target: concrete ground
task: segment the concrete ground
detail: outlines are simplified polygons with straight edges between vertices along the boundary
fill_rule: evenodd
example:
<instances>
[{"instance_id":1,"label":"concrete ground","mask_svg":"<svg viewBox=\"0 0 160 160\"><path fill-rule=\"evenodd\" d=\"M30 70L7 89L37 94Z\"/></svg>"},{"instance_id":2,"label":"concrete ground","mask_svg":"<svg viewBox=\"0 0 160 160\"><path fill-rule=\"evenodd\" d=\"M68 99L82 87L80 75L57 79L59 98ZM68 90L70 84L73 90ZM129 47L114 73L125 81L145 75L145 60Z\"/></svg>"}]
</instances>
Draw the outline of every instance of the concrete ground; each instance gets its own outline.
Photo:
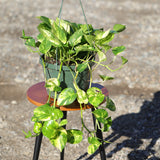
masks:
<instances>
[{"instance_id":1,"label":"concrete ground","mask_svg":"<svg viewBox=\"0 0 160 160\"><path fill-rule=\"evenodd\" d=\"M129 61L122 70L112 73L106 71L100 67L94 74L94 81L102 84L109 90L110 96L114 101L117 107L116 112L109 112L113 119L113 125L111 130L104 135L105 139L113 142L105 145L105 148L107 160L160 160L160 65L160 10L160 0L114 0L110 1L104 0L82 0L87 18L88 22L92 24L96 29L101 27L108 29L117 23L125 24L127 28L125 32L120 34L115 41L115 45L125 45L127 49L123 54ZM22 130L28 131L32 129L33 125L30 120L32 116L32 112L35 106L31 104L27 101L26 94L27 89L32 85L43 80L42 68L40 67L37 54L29 53L20 38L22 30L25 29L26 34L35 36L39 33L36 28L39 21L34 17L43 15L55 19L58 15L60 4L60 0L35 0L1 0L0 3L0 68L0 160L28 160L32 159L34 144L34 138L29 139L25 139ZM85 132L84 140L78 145L71 145L67 144L65 152L65 160L100 160L98 152L91 156L86 153L87 149L87 141ZM64 6L62 12L62 18L81 23L85 23L78 0L64 0ZM59 151L52 146L44 137L39 160L55 160L59 159ZM74 112L68 112L68 128L78 128L80 125L79 111ZM107 74L116 78L112 81L102 83L98 77L99 74ZM92 128L92 119L89 109L84 114L86 124Z\"/></svg>"}]
</instances>

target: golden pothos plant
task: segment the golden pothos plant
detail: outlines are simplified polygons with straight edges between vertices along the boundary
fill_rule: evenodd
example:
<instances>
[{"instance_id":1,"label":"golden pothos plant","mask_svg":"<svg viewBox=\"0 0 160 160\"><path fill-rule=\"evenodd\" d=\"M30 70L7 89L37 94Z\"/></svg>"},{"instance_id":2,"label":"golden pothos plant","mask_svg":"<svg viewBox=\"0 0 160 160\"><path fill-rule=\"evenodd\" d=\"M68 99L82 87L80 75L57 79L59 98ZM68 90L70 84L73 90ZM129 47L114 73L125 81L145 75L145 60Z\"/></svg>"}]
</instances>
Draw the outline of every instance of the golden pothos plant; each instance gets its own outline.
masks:
<instances>
[{"instance_id":1,"label":"golden pothos plant","mask_svg":"<svg viewBox=\"0 0 160 160\"><path fill-rule=\"evenodd\" d=\"M41 23L38 25L39 35L35 38L26 35L23 29L22 38L29 51L38 53L40 57L43 55L43 61L44 73L45 71L45 64L51 62L59 65L59 71L58 76L48 79L45 78L45 86L49 91L49 98L47 103L34 109L34 114L31 120L34 122L33 134L30 130L28 133L24 132L26 138L38 136L41 132L49 139L53 146L57 147L61 152L67 143L67 142L73 144L80 143L83 138L83 132L84 128L89 134L88 141L89 142L88 153L92 155L102 143L96 136L97 127L103 132L107 132L112 124L111 118L108 114L107 109L115 112L115 104L110 98L105 96L99 88L95 87L91 87L92 79L92 71L96 70L98 66L102 66L112 72L122 68L127 61L127 59L121 56L122 63L117 69L111 69L110 66L105 64L107 58L106 56L108 52L112 52L114 56L112 63L114 62L116 56L125 50L125 46L114 46L114 42L110 43L114 39L116 35L125 30L126 26L119 24L115 24L112 29L105 30L101 29L94 29L92 25L88 24L79 24L57 18L55 21L43 16L40 16ZM60 106L69 105L75 101L77 100L81 109L81 119L82 125L81 130L75 129L65 129L63 126L67 124L67 119L61 120L63 116L63 112L56 107L56 103ZM88 104L92 105L95 109L93 113L96 119L96 126L94 130L89 130L83 120L83 113L82 106ZM67 66L73 76L73 82L74 88L68 87L62 90L60 78L63 66ZM86 91L81 89L76 82L78 75L86 69L88 69L90 73L90 82L89 87ZM50 92L54 92L54 102L52 106L49 102ZM105 75L100 75L100 79L104 80L114 79ZM106 106L100 106L105 99L106 103ZM71 66L75 66L75 70L71 69ZM98 125L99 121L102 125L101 127ZM94 66L90 65L94 63Z\"/></svg>"}]
</instances>

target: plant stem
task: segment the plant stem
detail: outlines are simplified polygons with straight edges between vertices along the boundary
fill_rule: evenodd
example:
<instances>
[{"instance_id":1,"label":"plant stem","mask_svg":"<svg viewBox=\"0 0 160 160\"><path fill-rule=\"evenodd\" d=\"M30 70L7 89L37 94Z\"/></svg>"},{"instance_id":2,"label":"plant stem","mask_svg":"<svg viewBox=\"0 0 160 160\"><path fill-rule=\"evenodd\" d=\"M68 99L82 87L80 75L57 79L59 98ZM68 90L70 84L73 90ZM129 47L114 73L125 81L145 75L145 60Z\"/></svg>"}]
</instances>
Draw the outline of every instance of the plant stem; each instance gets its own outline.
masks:
<instances>
[{"instance_id":1,"label":"plant stem","mask_svg":"<svg viewBox=\"0 0 160 160\"><path fill-rule=\"evenodd\" d=\"M83 131L83 126L91 135L92 132L88 129L84 123L83 118L83 113L82 104L80 104L81 113L81 117L82 129Z\"/></svg>"},{"instance_id":2,"label":"plant stem","mask_svg":"<svg viewBox=\"0 0 160 160\"><path fill-rule=\"evenodd\" d=\"M64 62L61 62L59 71L57 79L59 80L61 74L63 63ZM57 91L55 91L54 100L53 106L55 109L56 105L57 93Z\"/></svg>"}]
</instances>

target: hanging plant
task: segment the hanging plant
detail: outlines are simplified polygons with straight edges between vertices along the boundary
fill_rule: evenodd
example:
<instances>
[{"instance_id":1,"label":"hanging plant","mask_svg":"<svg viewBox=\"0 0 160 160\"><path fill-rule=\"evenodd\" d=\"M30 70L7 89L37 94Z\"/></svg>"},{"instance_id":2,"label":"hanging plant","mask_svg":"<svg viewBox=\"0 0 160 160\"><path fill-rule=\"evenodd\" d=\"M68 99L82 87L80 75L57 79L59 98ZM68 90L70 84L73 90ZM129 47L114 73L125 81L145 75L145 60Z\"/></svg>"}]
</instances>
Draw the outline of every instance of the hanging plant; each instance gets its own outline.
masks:
<instances>
[{"instance_id":1,"label":"hanging plant","mask_svg":"<svg viewBox=\"0 0 160 160\"><path fill-rule=\"evenodd\" d=\"M91 87L92 81L92 73L98 66L102 66L112 72L122 68L127 61L122 55L121 57L122 63L117 69L111 69L109 65L104 64L107 60L106 54L110 51L112 51L114 58L113 62L118 55L125 50L125 46L114 46L110 42L114 39L116 35L125 30L126 26L119 24L114 25L112 29L105 30L101 29L94 29L92 25L88 24L79 24L57 18L55 21L49 18L42 16L40 16L41 23L38 25L39 35L35 38L26 35L23 29L22 38L29 51L39 54L44 71L45 79L45 86L48 91L49 98L47 103L34 109L34 114L31 120L35 123L34 125L33 134L30 130L27 134L25 131L26 138L38 136L42 132L50 141L52 145L56 147L61 151L63 150L67 142L73 144L80 143L83 138L83 130L85 130L89 133L88 142L89 143L88 152L90 154L94 153L99 146L103 143L96 136L97 127L103 132L107 132L112 124L111 118L108 114L107 109L115 112L115 104L110 98L105 96L99 88L95 87ZM56 107L58 106L63 106L72 104L72 103L77 100L81 109L81 119L82 125L81 130L73 129L66 130L63 126L67 124L67 119L61 120L63 116L63 112ZM96 119L95 130L89 130L83 120L83 106L88 105L89 103L95 109L93 113ZM86 69L89 76L89 82L84 82L88 85L83 90L81 87L78 76L82 74ZM72 86L70 87L67 83L64 88L64 68L68 68L71 76ZM52 77L48 76L48 71L47 67L52 64L55 65L57 73L56 76ZM100 77L103 81L113 79L113 77L109 77L106 75L100 75ZM50 104L50 97L54 95L54 103ZM106 106L100 106L106 100ZM97 124L101 122L102 128Z\"/></svg>"}]
</instances>

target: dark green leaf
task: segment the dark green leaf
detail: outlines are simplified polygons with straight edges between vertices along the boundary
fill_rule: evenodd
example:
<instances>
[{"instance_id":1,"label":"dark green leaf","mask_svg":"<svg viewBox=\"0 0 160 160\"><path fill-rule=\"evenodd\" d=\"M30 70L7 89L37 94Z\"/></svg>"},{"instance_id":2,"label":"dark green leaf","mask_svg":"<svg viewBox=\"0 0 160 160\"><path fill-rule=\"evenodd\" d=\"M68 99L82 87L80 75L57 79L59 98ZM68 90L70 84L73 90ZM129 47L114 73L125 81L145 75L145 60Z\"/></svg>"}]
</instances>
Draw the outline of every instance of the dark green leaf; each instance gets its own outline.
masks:
<instances>
[{"instance_id":1,"label":"dark green leaf","mask_svg":"<svg viewBox=\"0 0 160 160\"><path fill-rule=\"evenodd\" d=\"M48 138L50 138L55 137L57 133L56 132L59 127L58 121L57 123L55 120L51 120L49 121L44 122L44 124L42 130L43 135L47 137Z\"/></svg>"},{"instance_id":2,"label":"dark green leaf","mask_svg":"<svg viewBox=\"0 0 160 160\"><path fill-rule=\"evenodd\" d=\"M61 153L64 148L66 144L67 140L67 133L65 129L63 128L59 128L61 129L56 130L56 136L55 137L50 139L50 141L52 144L54 146L60 150Z\"/></svg>"},{"instance_id":3,"label":"dark green leaf","mask_svg":"<svg viewBox=\"0 0 160 160\"><path fill-rule=\"evenodd\" d=\"M104 95L103 95L101 90L99 88L93 87L91 89L90 87L87 91L87 94L89 99L89 103L96 107L97 107L102 103L104 99Z\"/></svg>"},{"instance_id":4,"label":"dark green leaf","mask_svg":"<svg viewBox=\"0 0 160 160\"><path fill-rule=\"evenodd\" d=\"M71 130L67 130L67 142L71 143L72 144L76 144L81 142L83 138L83 134L80 130L72 129Z\"/></svg>"},{"instance_id":5,"label":"dark green leaf","mask_svg":"<svg viewBox=\"0 0 160 160\"><path fill-rule=\"evenodd\" d=\"M44 16L39 16L41 17L36 17L39 18L43 23L47 24L47 26L51 28L52 20Z\"/></svg>"},{"instance_id":6,"label":"dark green leaf","mask_svg":"<svg viewBox=\"0 0 160 160\"><path fill-rule=\"evenodd\" d=\"M25 43L25 45L33 47L36 47L35 40L36 39L30 38L32 39L27 39Z\"/></svg>"},{"instance_id":7,"label":"dark green leaf","mask_svg":"<svg viewBox=\"0 0 160 160\"><path fill-rule=\"evenodd\" d=\"M111 77L110 77L103 75L99 75L100 77L103 81L107 80L111 80L115 78Z\"/></svg>"},{"instance_id":8,"label":"dark green leaf","mask_svg":"<svg viewBox=\"0 0 160 160\"><path fill-rule=\"evenodd\" d=\"M57 101L57 104L60 106L64 105L68 105L74 102L77 97L77 95L74 90L75 89L69 88L67 88L63 90L60 94Z\"/></svg>"},{"instance_id":9,"label":"dark green leaf","mask_svg":"<svg viewBox=\"0 0 160 160\"><path fill-rule=\"evenodd\" d=\"M113 28L114 31L119 32L123 32L121 31L125 30L126 26L124 25L119 24L115 24Z\"/></svg>"},{"instance_id":10,"label":"dark green leaf","mask_svg":"<svg viewBox=\"0 0 160 160\"><path fill-rule=\"evenodd\" d=\"M78 68L77 66L76 70L81 73L82 72L88 67L88 61L86 61L78 65Z\"/></svg>"},{"instance_id":11,"label":"dark green leaf","mask_svg":"<svg viewBox=\"0 0 160 160\"><path fill-rule=\"evenodd\" d=\"M109 130L112 124L112 120L111 117L108 117L105 122L104 124L104 128L103 126L102 130L104 132L110 131Z\"/></svg>"},{"instance_id":12,"label":"dark green leaf","mask_svg":"<svg viewBox=\"0 0 160 160\"><path fill-rule=\"evenodd\" d=\"M116 109L114 102L108 97L106 99L106 108L107 108L112 111L115 111Z\"/></svg>"},{"instance_id":13,"label":"dark green leaf","mask_svg":"<svg viewBox=\"0 0 160 160\"><path fill-rule=\"evenodd\" d=\"M126 49L124 46L117 46L119 47L114 47L112 50L113 54L116 55L117 55L122 52Z\"/></svg>"},{"instance_id":14,"label":"dark green leaf","mask_svg":"<svg viewBox=\"0 0 160 160\"><path fill-rule=\"evenodd\" d=\"M123 65L127 63L129 61L127 59L122 56L121 55L122 63Z\"/></svg>"}]
</instances>

